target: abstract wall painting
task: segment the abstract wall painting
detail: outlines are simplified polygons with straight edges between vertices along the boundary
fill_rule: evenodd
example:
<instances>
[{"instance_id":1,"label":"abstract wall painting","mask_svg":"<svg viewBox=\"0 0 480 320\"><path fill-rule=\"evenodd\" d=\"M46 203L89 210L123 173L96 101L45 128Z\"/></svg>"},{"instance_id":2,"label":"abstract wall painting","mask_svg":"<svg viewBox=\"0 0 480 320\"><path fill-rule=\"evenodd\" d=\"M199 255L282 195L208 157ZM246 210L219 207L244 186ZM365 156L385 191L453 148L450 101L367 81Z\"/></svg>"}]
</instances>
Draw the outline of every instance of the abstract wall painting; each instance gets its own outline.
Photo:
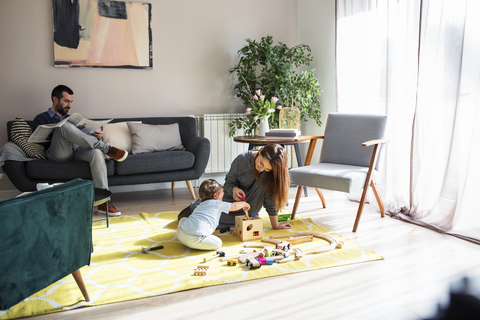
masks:
<instances>
[{"instance_id":1,"label":"abstract wall painting","mask_svg":"<svg viewBox=\"0 0 480 320\"><path fill-rule=\"evenodd\" d=\"M54 62L56 67L95 67L118 68L153 69L153 54L151 20L151 3L93 0L52 0L53 6L54 32Z\"/></svg>"}]
</instances>

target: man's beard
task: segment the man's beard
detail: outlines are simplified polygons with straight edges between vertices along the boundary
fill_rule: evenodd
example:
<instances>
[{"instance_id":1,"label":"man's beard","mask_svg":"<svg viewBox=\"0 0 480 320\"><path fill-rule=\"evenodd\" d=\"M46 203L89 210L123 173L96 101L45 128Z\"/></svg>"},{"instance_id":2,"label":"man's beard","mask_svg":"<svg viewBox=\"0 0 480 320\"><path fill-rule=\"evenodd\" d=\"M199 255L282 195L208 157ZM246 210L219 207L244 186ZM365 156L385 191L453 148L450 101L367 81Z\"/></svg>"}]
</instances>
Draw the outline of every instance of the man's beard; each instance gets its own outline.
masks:
<instances>
[{"instance_id":1,"label":"man's beard","mask_svg":"<svg viewBox=\"0 0 480 320\"><path fill-rule=\"evenodd\" d=\"M63 116L67 114L68 112L69 111L64 109L66 108L62 108L61 105L57 104L55 108L57 112L61 114Z\"/></svg>"}]
</instances>

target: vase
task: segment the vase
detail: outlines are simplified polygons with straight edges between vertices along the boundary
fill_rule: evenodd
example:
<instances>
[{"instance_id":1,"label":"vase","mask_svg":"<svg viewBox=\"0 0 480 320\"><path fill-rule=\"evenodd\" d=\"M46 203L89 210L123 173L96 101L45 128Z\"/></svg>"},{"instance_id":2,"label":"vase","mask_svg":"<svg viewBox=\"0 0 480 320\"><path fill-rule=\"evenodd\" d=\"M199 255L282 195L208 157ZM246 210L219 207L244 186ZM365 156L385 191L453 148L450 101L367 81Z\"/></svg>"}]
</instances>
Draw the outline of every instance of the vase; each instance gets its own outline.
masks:
<instances>
[{"instance_id":1,"label":"vase","mask_svg":"<svg viewBox=\"0 0 480 320\"><path fill-rule=\"evenodd\" d=\"M262 137L264 137L266 132L270 131L269 130L269 126L268 119L269 121L269 116L265 116L267 117L264 117L264 121L261 121L258 126L258 131L257 136Z\"/></svg>"}]
</instances>

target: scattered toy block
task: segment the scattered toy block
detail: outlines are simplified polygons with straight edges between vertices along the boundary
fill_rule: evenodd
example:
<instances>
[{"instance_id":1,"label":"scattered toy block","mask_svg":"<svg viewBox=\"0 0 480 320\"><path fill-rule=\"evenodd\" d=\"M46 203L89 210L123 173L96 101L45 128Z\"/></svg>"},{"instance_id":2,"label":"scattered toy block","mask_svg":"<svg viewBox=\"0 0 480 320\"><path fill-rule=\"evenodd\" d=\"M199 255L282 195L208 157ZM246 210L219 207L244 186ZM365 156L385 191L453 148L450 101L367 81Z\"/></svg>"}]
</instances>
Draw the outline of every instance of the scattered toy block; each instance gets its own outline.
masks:
<instances>
[{"instance_id":1,"label":"scattered toy block","mask_svg":"<svg viewBox=\"0 0 480 320\"><path fill-rule=\"evenodd\" d=\"M288 242L289 242L293 245L300 244L298 243L312 242L314 237L312 236L300 236L302 237L297 237L289 239L288 238Z\"/></svg>"},{"instance_id":2,"label":"scattered toy block","mask_svg":"<svg viewBox=\"0 0 480 320\"><path fill-rule=\"evenodd\" d=\"M265 242L273 244L278 244L282 242L282 241L270 238L264 237L262 238L262 242Z\"/></svg>"},{"instance_id":3,"label":"scattered toy block","mask_svg":"<svg viewBox=\"0 0 480 320\"><path fill-rule=\"evenodd\" d=\"M194 269L194 275L199 276L203 276L207 275L207 274L209 267L210 266L204 265L197 265L197 269Z\"/></svg>"},{"instance_id":4,"label":"scattered toy block","mask_svg":"<svg viewBox=\"0 0 480 320\"><path fill-rule=\"evenodd\" d=\"M278 222L284 222L290 220L291 216L291 214L279 214L278 217Z\"/></svg>"},{"instance_id":5,"label":"scattered toy block","mask_svg":"<svg viewBox=\"0 0 480 320\"><path fill-rule=\"evenodd\" d=\"M209 269L209 266L207 265L197 265L197 269Z\"/></svg>"},{"instance_id":6,"label":"scattered toy block","mask_svg":"<svg viewBox=\"0 0 480 320\"><path fill-rule=\"evenodd\" d=\"M194 275L197 276L205 276L207 275L207 271L195 270L194 271Z\"/></svg>"}]
</instances>

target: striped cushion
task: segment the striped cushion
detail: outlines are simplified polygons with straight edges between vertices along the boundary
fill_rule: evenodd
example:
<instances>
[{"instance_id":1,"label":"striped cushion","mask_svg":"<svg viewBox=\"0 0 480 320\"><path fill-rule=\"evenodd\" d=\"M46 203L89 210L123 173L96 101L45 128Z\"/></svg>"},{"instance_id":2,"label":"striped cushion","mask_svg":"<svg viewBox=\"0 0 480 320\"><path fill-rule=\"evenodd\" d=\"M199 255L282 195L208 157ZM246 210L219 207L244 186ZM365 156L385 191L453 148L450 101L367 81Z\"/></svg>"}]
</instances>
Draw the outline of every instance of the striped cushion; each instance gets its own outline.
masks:
<instances>
[{"instance_id":1,"label":"striped cushion","mask_svg":"<svg viewBox=\"0 0 480 320\"><path fill-rule=\"evenodd\" d=\"M42 159L47 160L45 149L43 145L27 142L32 133L32 128L20 117L16 117L11 129L11 133L12 141L16 143L25 153L28 157Z\"/></svg>"}]
</instances>

